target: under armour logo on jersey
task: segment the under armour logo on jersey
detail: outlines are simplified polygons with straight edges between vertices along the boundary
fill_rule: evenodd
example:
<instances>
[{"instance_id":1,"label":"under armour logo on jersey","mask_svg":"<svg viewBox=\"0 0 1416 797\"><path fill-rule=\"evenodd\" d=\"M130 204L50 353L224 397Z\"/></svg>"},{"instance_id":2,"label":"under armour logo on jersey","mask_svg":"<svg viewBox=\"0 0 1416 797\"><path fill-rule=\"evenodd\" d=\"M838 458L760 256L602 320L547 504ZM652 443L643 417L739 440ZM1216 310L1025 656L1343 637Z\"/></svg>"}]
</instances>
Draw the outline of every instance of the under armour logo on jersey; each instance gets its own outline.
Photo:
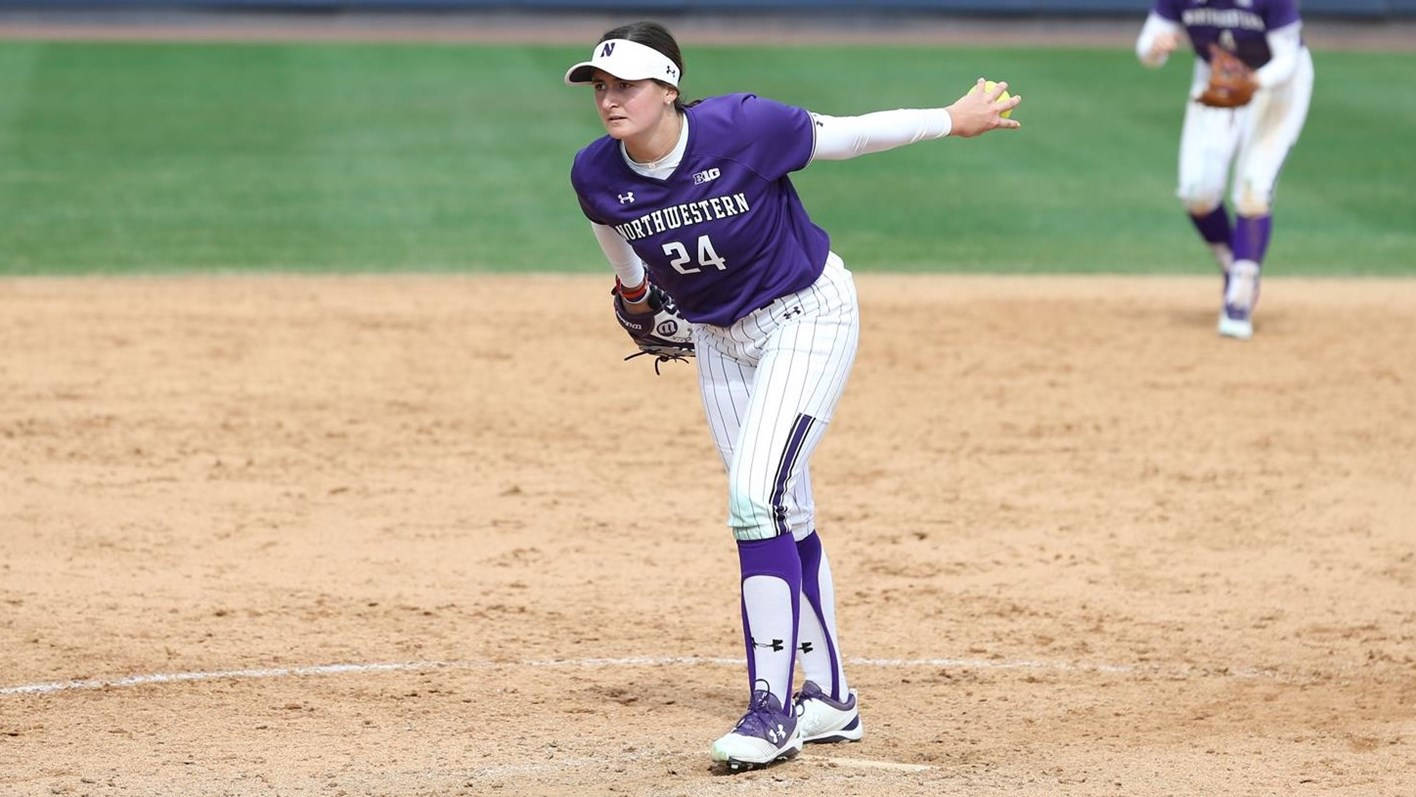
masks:
<instances>
[{"instance_id":1,"label":"under armour logo on jersey","mask_svg":"<svg viewBox=\"0 0 1416 797\"><path fill-rule=\"evenodd\" d=\"M635 202L634 193L631 191L623 194L619 194L618 197L620 204L627 204Z\"/></svg>"},{"instance_id":2,"label":"under armour logo on jersey","mask_svg":"<svg viewBox=\"0 0 1416 797\"><path fill-rule=\"evenodd\" d=\"M703 184L717 179L721 174L719 168L711 168L694 174L693 179L695 184Z\"/></svg>"},{"instance_id":3,"label":"under armour logo on jersey","mask_svg":"<svg viewBox=\"0 0 1416 797\"><path fill-rule=\"evenodd\" d=\"M782 639L772 639L770 643L759 643L754 638L752 643L754 647L770 649L775 652L779 652L785 649L784 642Z\"/></svg>"},{"instance_id":4,"label":"under armour logo on jersey","mask_svg":"<svg viewBox=\"0 0 1416 797\"><path fill-rule=\"evenodd\" d=\"M785 320L802 313L802 309L799 305L789 308L783 315L783 320Z\"/></svg>"}]
</instances>

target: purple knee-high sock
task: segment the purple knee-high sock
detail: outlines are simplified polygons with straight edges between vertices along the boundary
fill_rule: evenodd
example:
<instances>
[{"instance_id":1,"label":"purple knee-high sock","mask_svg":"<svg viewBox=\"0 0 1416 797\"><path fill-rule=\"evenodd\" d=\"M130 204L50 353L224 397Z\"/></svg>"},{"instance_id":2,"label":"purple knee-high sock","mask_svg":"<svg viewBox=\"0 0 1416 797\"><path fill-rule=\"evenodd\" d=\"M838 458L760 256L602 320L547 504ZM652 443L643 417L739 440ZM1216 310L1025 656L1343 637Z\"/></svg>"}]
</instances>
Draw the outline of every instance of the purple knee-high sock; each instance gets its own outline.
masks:
<instances>
[{"instance_id":1,"label":"purple knee-high sock","mask_svg":"<svg viewBox=\"0 0 1416 797\"><path fill-rule=\"evenodd\" d=\"M1272 215L1266 214L1259 216L1238 216L1234 232L1232 247L1236 261L1247 260L1261 265L1271 236L1272 222Z\"/></svg>"},{"instance_id":2,"label":"purple knee-high sock","mask_svg":"<svg viewBox=\"0 0 1416 797\"><path fill-rule=\"evenodd\" d=\"M829 564L818 535L815 531L796 543L801 562L802 576L802 593L807 605L801 608L799 649L803 666L808 678L816 682L833 700L844 700L847 696L847 685L838 647L834 603L835 594ZM811 642L815 642L815 647L809 647Z\"/></svg>"},{"instance_id":3,"label":"purple knee-high sock","mask_svg":"<svg viewBox=\"0 0 1416 797\"><path fill-rule=\"evenodd\" d=\"M792 676L796 650L801 588L801 562L791 534L783 534L764 540L738 540L738 547L741 570L743 630L747 656L749 690L758 689L761 679L785 709L790 704Z\"/></svg>"},{"instance_id":4,"label":"purple knee-high sock","mask_svg":"<svg viewBox=\"0 0 1416 797\"><path fill-rule=\"evenodd\" d=\"M1232 245L1232 230L1225 204L1221 203L1213 211L1203 216L1190 215L1190 219L1203 239L1209 244L1219 244Z\"/></svg>"}]
</instances>

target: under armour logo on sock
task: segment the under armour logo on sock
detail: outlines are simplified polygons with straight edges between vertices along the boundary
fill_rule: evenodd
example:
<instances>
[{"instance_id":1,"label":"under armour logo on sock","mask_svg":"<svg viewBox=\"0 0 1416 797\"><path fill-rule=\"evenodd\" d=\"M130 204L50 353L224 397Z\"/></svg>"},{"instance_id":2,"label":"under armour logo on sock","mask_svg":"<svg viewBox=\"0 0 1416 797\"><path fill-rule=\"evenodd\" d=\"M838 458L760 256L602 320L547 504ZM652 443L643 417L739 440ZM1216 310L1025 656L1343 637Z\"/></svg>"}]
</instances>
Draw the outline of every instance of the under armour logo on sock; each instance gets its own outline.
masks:
<instances>
[{"instance_id":1,"label":"under armour logo on sock","mask_svg":"<svg viewBox=\"0 0 1416 797\"><path fill-rule=\"evenodd\" d=\"M771 640L770 644L757 642L754 637L752 643L754 647L770 649L775 652L779 652L785 649L784 641L780 639L775 639Z\"/></svg>"},{"instance_id":2,"label":"under armour logo on sock","mask_svg":"<svg viewBox=\"0 0 1416 797\"><path fill-rule=\"evenodd\" d=\"M800 651L804 654L809 653L813 650L813 646L811 642L803 642L799 647Z\"/></svg>"}]
</instances>

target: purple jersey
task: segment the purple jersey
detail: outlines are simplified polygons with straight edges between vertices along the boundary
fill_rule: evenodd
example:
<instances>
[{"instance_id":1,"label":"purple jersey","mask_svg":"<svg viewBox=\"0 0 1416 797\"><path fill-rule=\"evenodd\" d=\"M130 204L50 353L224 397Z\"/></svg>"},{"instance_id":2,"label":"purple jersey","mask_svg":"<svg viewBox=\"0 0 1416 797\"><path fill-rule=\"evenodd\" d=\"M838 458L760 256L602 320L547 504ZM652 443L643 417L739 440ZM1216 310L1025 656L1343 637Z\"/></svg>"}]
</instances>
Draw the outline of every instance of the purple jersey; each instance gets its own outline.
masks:
<instances>
[{"instance_id":1,"label":"purple jersey","mask_svg":"<svg viewBox=\"0 0 1416 797\"><path fill-rule=\"evenodd\" d=\"M681 163L666 180L636 174L625 162L618 141L605 135L576 154L570 177L583 211L591 221L616 228L646 264L652 281L670 294L690 321L727 326L773 300L810 286L821 275L829 248L829 237L809 219L787 174L808 164L814 149L814 124L807 111L748 94L734 94L705 99L687 108L688 137Z\"/></svg>"},{"instance_id":2,"label":"purple jersey","mask_svg":"<svg viewBox=\"0 0 1416 797\"><path fill-rule=\"evenodd\" d=\"M1271 59L1271 53L1266 39L1267 32L1297 22L1299 18L1296 0L1156 0L1154 12L1161 17L1184 26L1198 56L1206 61L1210 60L1209 45L1215 44L1234 53L1251 68L1261 67Z\"/></svg>"}]
</instances>

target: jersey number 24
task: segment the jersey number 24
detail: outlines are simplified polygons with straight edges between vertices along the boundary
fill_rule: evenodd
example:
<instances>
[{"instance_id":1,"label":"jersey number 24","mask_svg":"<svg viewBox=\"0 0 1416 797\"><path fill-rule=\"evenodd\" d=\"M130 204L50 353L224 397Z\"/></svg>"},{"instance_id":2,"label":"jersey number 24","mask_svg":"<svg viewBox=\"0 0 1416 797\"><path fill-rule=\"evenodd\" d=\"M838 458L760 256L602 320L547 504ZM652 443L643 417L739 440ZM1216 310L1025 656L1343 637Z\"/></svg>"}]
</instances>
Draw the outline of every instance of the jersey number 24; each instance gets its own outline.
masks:
<instances>
[{"instance_id":1,"label":"jersey number 24","mask_svg":"<svg viewBox=\"0 0 1416 797\"><path fill-rule=\"evenodd\" d=\"M670 265L682 275L701 273L702 269L711 266L721 271L726 269L726 263L716 252L708 235L700 235L697 240L698 267L685 267L692 259L683 242L675 241L668 242L663 244L662 248L665 255L671 257Z\"/></svg>"}]
</instances>

